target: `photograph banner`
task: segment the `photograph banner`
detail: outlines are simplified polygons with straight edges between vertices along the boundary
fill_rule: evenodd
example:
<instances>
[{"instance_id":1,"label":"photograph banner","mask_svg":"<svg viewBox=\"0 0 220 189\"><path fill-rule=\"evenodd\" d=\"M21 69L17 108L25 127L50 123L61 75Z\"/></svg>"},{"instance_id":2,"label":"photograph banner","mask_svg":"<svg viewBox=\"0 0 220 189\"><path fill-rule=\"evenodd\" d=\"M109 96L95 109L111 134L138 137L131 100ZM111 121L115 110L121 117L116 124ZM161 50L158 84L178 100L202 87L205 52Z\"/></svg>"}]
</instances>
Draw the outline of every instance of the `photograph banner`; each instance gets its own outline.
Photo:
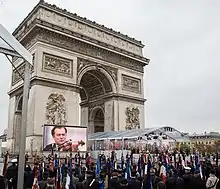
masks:
<instances>
[{"instance_id":1,"label":"photograph banner","mask_svg":"<svg viewBox=\"0 0 220 189\"><path fill-rule=\"evenodd\" d=\"M56 125L44 125L43 140L43 151L45 152L54 151L54 152L58 151L63 152L78 152L76 151L84 152L88 149L86 145L87 141L87 127L80 126L76 126Z\"/></svg>"}]
</instances>

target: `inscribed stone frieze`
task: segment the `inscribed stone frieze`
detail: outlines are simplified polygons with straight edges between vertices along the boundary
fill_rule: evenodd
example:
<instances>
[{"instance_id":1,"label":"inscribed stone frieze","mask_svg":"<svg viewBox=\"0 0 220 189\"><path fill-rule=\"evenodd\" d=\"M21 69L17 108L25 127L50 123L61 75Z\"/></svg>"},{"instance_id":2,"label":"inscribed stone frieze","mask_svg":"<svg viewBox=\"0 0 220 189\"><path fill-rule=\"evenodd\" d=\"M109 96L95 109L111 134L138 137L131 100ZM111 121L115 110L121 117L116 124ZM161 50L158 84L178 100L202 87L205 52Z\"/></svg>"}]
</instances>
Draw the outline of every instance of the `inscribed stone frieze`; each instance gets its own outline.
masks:
<instances>
[{"instance_id":1,"label":"inscribed stone frieze","mask_svg":"<svg viewBox=\"0 0 220 189\"><path fill-rule=\"evenodd\" d=\"M41 9L40 19L48 22L52 24L60 26L63 28L69 29L71 31L79 33L91 38L99 41L119 48L127 51L141 56L142 54L141 50L142 51L141 47L134 44L118 37L116 37L112 35L83 23L78 21L59 14L45 9Z\"/></svg>"}]
</instances>

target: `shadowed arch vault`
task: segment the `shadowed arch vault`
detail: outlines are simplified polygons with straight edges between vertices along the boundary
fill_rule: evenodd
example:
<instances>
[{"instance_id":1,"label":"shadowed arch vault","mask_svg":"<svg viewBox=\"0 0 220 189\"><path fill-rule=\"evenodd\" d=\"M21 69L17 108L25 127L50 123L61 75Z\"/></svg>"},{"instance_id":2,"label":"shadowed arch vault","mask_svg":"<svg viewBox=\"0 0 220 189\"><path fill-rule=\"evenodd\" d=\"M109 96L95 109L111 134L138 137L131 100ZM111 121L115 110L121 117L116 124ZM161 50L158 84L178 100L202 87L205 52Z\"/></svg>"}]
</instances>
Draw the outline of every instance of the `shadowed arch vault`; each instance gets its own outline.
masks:
<instances>
[{"instance_id":1,"label":"shadowed arch vault","mask_svg":"<svg viewBox=\"0 0 220 189\"><path fill-rule=\"evenodd\" d=\"M84 74L82 78L81 77L80 85L82 88L81 93L80 91L81 100L89 100L97 98L99 96L109 93L113 92L113 89L110 82L106 76L101 72L96 70L90 70L85 73Z\"/></svg>"}]
</instances>

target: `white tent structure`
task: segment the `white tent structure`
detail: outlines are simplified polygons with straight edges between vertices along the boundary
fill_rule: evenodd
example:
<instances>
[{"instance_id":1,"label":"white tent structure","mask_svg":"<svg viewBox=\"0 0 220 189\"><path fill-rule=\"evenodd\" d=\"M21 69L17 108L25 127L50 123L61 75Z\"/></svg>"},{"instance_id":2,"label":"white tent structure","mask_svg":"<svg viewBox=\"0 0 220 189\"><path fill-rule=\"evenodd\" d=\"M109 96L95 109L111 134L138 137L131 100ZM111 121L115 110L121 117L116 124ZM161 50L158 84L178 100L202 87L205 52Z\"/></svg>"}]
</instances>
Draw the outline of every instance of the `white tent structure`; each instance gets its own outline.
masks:
<instances>
[{"instance_id":1,"label":"white tent structure","mask_svg":"<svg viewBox=\"0 0 220 189\"><path fill-rule=\"evenodd\" d=\"M88 136L88 140L91 141L107 140L118 139L131 139L146 138L149 140L154 139L152 138L156 139L160 136L163 136L165 140L165 138L171 139L177 142L183 141L187 141L189 140L187 136L184 136L184 134L174 128L168 126L165 126L161 127L157 127L141 129L126 130L122 131L118 131L100 132L91 134Z\"/></svg>"},{"instance_id":2,"label":"white tent structure","mask_svg":"<svg viewBox=\"0 0 220 189\"><path fill-rule=\"evenodd\" d=\"M119 159L122 153L126 154L127 152L130 153L130 150L133 148L145 150L153 150L156 146L160 151L160 149L164 150L164 149L168 150L175 146L177 142L189 141L189 138L179 131L174 128L167 126L157 127L141 129L138 129L119 131L99 132L88 135L88 142L93 145L90 146L91 150L91 156L96 157L101 152L107 155L113 150L116 151L117 157Z\"/></svg>"}]
</instances>

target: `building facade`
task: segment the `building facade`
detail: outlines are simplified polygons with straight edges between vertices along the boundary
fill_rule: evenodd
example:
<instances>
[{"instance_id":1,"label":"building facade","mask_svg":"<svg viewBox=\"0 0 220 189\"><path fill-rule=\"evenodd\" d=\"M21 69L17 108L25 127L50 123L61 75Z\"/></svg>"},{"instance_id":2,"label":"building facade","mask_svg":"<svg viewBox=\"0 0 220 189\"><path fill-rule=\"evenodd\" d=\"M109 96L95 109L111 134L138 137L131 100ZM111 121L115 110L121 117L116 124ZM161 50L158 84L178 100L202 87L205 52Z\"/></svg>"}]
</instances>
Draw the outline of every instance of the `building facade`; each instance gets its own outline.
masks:
<instances>
[{"instance_id":1,"label":"building facade","mask_svg":"<svg viewBox=\"0 0 220 189\"><path fill-rule=\"evenodd\" d=\"M215 132L209 132L211 133L198 134L190 135L189 137L191 146L198 145L212 145L216 142L220 140L220 134Z\"/></svg>"},{"instance_id":2,"label":"building facade","mask_svg":"<svg viewBox=\"0 0 220 189\"><path fill-rule=\"evenodd\" d=\"M31 76L31 85L29 98L28 117L28 124L26 142L27 150L33 149L42 148L42 141L43 129L42 125L47 124L82 125L88 127L88 134L103 131L112 131L141 128L144 128L145 122L144 117L144 94L143 81L144 67L149 63L149 59L143 57L143 49L144 45L141 42L91 21L47 3L41 0L17 28L13 34L33 55L33 64ZM11 88L9 92L10 99L9 106L8 147L12 153L17 153L19 150L20 131L22 115L22 90L23 82L18 72L23 76L24 70L24 64L21 60L13 58L13 62L17 69L13 70Z\"/></svg>"}]
</instances>

